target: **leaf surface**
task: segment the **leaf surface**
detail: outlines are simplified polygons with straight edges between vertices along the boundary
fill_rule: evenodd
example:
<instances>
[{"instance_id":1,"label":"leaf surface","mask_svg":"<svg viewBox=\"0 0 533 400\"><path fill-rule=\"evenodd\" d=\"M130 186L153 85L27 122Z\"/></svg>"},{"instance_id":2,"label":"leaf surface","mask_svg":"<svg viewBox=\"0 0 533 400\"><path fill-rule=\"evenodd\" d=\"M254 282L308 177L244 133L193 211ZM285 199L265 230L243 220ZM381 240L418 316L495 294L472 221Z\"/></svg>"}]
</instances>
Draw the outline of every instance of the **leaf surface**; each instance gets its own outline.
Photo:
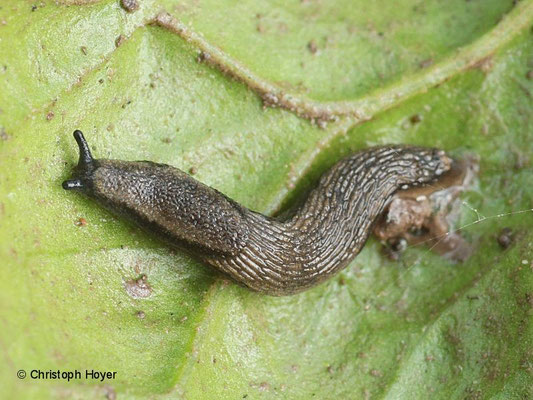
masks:
<instances>
[{"instance_id":1,"label":"leaf surface","mask_svg":"<svg viewBox=\"0 0 533 400\"><path fill-rule=\"evenodd\" d=\"M116 394L121 398L235 399L240 398L422 398L525 398L533 395L533 142L532 97L533 43L531 33L533 2L508 0L391 1L203 1L145 0L135 12L127 13L117 1L4 1L0 6L0 262L1 379L6 398L100 398ZM327 168L345 155L374 144L409 143L443 148L455 155L476 154L481 158L478 184L464 196L458 228L477 250L464 264L454 264L419 246L409 248L398 263L386 260L373 238L346 270L320 286L296 296L272 298L238 287L211 269L164 245L85 199L60 188L78 158L71 132L83 129L97 159L151 160L176 166L254 210L274 214L299 198ZM108 381L31 379L31 370L82 370L117 371L116 378ZM503 226L513 229L513 245L504 251L495 240ZM131 296L131 285L144 274L150 287L141 297ZM15 378L19 369L28 371L26 380Z\"/></svg>"}]
</instances>

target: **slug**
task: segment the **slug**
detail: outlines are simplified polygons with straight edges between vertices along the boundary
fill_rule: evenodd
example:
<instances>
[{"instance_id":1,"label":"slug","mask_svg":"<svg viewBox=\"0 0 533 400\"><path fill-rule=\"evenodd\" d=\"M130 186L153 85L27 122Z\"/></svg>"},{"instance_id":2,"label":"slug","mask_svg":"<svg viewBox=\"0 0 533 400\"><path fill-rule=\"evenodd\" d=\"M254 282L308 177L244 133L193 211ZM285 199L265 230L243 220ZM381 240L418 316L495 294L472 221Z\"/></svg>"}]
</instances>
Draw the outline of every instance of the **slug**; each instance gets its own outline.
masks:
<instances>
[{"instance_id":1,"label":"slug","mask_svg":"<svg viewBox=\"0 0 533 400\"><path fill-rule=\"evenodd\" d=\"M203 184L177 168L148 161L131 162L93 158L88 145L81 131L76 130L73 135L79 147L80 155L74 178L63 182L63 189L79 191L116 214L128 218L144 228L155 233L172 246L183 249L253 290L277 296L297 293L323 282L345 267L361 250L373 228L374 223L398 190L434 182L452 167L452 160L442 150L404 145L393 145L370 148L356 153L340 161L322 176L317 186L292 216L284 220L275 219L247 209L218 191Z\"/></svg>"}]
</instances>

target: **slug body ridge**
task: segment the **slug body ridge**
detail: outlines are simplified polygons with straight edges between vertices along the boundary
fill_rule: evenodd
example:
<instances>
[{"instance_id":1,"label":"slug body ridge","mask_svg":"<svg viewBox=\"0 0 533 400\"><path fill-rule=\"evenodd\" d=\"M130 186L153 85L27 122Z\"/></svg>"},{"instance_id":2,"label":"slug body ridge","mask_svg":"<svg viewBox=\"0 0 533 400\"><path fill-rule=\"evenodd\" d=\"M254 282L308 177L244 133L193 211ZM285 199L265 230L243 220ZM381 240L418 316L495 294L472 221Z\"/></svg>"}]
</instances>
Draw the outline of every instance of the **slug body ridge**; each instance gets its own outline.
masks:
<instances>
[{"instance_id":1,"label":"slug body ridge","mask_svg":"<svg viewBox=\"0 0 533 400\"><path fill-rule=\"evenodd\" d=\"M80 191L113 212L130 219L142 227L155 233L172 246L184 249L203 261L230 275L234 279L255 290L273 295L284 295L296 293L320 283L346 266L360 251L372 230L373 224L397 191L433 182L449 169L452 161L443 151L431 148L396 145L370 148L341 160L322 176L318 185L292 217L285 220L274 219L247 209L216 190L203 184L177 168L147 161L95 160L92 156L81 131L76 130L74 135L80 150L80 157L74 178L63 183L63 189Z\"/></svg>"}]
</instances>

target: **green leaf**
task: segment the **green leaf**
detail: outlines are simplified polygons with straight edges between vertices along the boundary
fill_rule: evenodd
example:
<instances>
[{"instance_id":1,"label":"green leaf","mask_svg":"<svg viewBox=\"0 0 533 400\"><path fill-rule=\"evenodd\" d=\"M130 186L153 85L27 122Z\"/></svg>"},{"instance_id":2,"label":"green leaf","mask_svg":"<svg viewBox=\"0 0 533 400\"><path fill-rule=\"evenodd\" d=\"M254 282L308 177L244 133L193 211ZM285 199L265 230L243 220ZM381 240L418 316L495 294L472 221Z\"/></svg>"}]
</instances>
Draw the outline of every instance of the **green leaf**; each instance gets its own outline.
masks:
<instances>
[{"instance_id":1,"label":"green leaf","mask_svg":"<svg viewBox=\"0 0 533 400\"><path fill-rule=\"evenodd\" d=\"M315 1L206 1L139 0L139 10L129 13L117 1L3 1L0 5L0 267L1 383L5 398L123 398L251 399L364 398L521 399L533 396L533 78L533 0L487 0ZM462 198L460 233L476 246L472 258L456 265L419 246L409 248L399 263L386 260L373 239L348 268L328 282L296 296L275 298L249 292L180 252L176 252L85 199L62 190L61 181L69 176L78 154L71 134L74 129L83 129L96 157L131 160L146 159L177 166L254 210L273 214L300 197L327 168L346 154L377 143L409 143L436 146L456 155L473 152L481 158L478 184ZM115 379L33 379L31 371L116 371ZM502 250L496 239L502 226L513 229L512 247ZM150 288L132 297L131 286L144 275ZM17 370L26 370L26 379L17 379Z\"/></svg>"}]
</instances>

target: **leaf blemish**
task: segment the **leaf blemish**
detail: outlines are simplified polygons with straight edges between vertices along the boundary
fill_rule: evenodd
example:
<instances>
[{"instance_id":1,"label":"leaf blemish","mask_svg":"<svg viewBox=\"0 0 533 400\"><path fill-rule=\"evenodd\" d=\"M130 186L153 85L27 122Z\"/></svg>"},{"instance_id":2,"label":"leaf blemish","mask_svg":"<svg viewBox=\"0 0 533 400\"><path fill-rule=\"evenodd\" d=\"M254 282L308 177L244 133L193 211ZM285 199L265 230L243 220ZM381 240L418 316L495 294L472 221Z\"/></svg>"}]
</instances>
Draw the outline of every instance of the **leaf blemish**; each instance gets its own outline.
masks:
<instances>
[{"instance_id":1,"label":"leaf blemish","mask_svg":"<svg viewBox=\"0 0 533 400\"><path fill-rule=\"evenodd\" d=\"M141 298L145 298L149 297L152 293L152 289L148 282L146 274L142 274L139 278L130 280L125 282L124 286L129 296L135 299Z\"/></svg>"},{"instance_id":2,"label":"leaf blemish","mask_svg":"<svg viewBox=\"0 0 533 400\"><path fill-rule=\"evenodd\" d=\"M139 3L136 1L138 0L121 0L120 4L124 10L130 13L134 12L139 9Z\"/></svg>"}]
</instances>

